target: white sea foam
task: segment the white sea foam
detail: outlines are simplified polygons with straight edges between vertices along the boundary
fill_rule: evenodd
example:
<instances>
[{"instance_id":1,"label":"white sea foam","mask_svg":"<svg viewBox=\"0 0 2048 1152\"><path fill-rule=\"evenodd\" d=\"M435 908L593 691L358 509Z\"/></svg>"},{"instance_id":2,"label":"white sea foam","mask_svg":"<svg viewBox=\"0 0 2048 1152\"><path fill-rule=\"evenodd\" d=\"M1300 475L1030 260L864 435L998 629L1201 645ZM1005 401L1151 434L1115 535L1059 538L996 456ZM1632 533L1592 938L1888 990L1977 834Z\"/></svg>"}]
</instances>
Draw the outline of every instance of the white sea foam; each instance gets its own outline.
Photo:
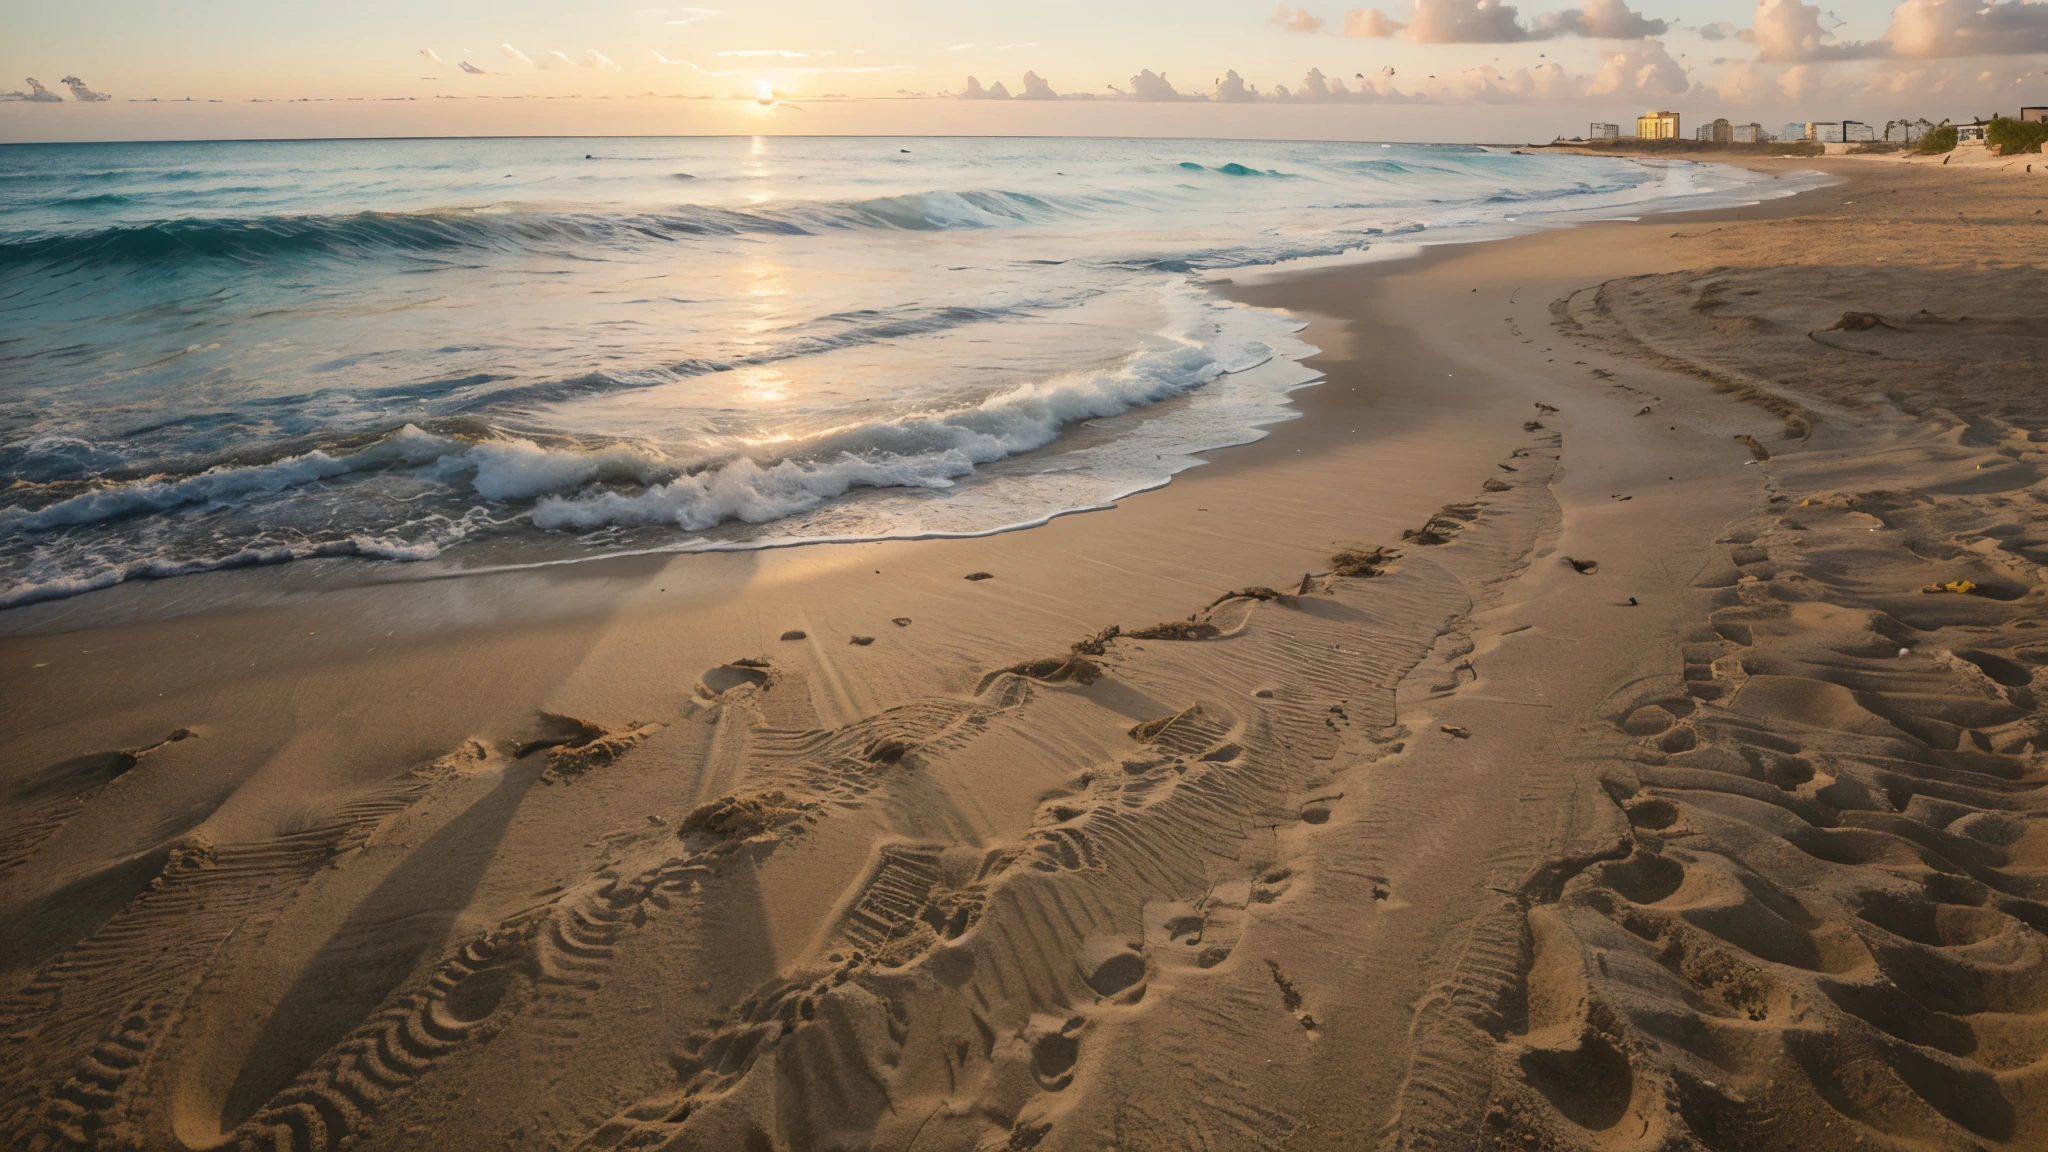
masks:
<instances>
[{"instance_id":1,"label":"white sea foam","mask_svg":"<svg viewBox=\"0 0 2048 1152\"><path fill-rule=\"evenodd\" d=\"M1310 378L1288 317L1211 301L1185 273L1353 251L1365 245L1510 232L1580 215L1751 198L1763 177L1706 168L1410 146L1177 141L930 141L905 154L866 140L664 140L597 164L553 141L482 141L459 163L433 143L123 146L118 162L90 146L35 160L0 158L0 262L20 288L8 391L0 397L0 607L134 579L324 556L430 561L478 535L497 540L492 562L643 548L744 548L799 541L991 532L1117 501L1291 416L1285 393ZM110 194L85 213L75 191L86 181Z\"/></svg>"}]
</instances>

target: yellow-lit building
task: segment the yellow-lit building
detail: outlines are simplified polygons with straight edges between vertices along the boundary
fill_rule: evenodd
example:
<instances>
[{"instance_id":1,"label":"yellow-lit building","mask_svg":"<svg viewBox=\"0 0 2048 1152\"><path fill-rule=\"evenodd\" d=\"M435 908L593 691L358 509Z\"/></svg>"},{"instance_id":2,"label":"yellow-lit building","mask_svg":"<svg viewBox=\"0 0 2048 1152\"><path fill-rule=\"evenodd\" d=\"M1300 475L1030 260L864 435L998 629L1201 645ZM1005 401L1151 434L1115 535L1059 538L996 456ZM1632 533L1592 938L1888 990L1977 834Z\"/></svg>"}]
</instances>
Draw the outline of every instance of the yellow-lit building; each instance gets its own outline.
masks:
<instances>
[{"instance_id":1,"label":"yellow-lit building","mask_svg":"<svg viewBox=\"0 0 2048 1152\"><path fill-rule=\"evenodd\" d=\"M1637 120L1637 136L1642 139L1678 139L1680 135L1680 117L1678 113L1670 111L1653 111L1639 116Z\"/></svg>"}]
</instances>

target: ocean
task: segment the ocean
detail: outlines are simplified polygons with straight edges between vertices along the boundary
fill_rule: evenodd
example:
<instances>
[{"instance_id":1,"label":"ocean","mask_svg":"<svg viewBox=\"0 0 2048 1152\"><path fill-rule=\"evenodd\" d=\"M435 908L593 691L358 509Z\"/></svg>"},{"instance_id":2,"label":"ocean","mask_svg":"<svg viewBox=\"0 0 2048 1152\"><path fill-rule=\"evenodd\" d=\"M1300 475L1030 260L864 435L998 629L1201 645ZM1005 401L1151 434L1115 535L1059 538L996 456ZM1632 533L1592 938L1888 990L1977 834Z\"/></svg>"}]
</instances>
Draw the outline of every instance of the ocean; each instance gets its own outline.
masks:
<instances>
[{"instance_id":1,"label":"ocean","mask_svg":"<svg viewBox=\"0 0 2048 1152\"><path fill-rule=\"evenodd\" d=\"M0 609L144 578L291 561L425 565L420 571L564 562L619 553L996 532L1114 503L1292 416L1288 392L1314 382L1298 318L1220 301L1201 280L1247 268L1789 194L1786 183L1721 165L1536 154L1471 146L1170 140L736 137L184 143L0 146Z\"/></svg>"}]
</instances>

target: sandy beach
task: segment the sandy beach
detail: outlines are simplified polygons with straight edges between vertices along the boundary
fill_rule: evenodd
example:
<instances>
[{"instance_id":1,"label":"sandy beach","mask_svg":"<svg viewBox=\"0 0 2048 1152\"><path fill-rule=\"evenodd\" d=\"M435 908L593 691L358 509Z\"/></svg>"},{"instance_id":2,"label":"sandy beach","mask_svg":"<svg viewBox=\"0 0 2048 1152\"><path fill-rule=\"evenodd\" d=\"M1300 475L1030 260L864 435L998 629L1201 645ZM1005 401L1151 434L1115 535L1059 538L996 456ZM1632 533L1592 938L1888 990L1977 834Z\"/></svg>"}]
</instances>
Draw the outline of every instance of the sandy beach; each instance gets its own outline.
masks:
<instances>
[{"instance_id":1,"label":"sandy beach","mask_svg":"<svg viewBox=\"0 0 2048 1152\"><path fill-rule=\"evenodd\" d=\"M18 1148L481 1149L2031 1149L2048 1135L2048 814L2035 669L2047 662L2048 168L1856 158L1752 162L1833 182L1751 207L1605 223L1217 285L1233 299L1303 315L1323 381L1293 393L1302 416L1120 505L997 536L629 558L419 581L398 565L294 565L135 583L0 613L0 720L9 734L0 843L0 1134Z\"/></svg>"}]
</instances>

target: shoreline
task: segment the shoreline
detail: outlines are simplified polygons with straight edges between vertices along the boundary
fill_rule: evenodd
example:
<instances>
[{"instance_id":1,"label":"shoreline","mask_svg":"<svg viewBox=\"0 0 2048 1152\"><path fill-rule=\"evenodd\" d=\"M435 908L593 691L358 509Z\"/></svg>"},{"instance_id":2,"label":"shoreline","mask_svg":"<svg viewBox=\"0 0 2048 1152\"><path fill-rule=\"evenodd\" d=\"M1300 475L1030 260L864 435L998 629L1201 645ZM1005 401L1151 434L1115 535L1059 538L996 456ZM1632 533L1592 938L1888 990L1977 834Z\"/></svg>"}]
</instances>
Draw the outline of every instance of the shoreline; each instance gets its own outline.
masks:
<instances>
[{"instance_id":1,"label":"shoreline","mask_svg":"<svg viewBox=\"0 0 2048 1152\"><path fill-rule=\"evenodd\" d=\"M25 1041L4 1059L11 1135L66 1123L55 1087L109 1028L148 1055L91 1105L152 1147L297 1131L381 1149L532 1145L1009 1147L1595 1147L1611 1139L1741 1139L1760 1147L2021 1145L2042 1123L2036 1010L1983 971L2047 972L2027 675L2014 647L2041 599L1993 502L2039 480L2026 422L2029 334L1996 308L2042 269L2023 208L1961 247L1940 222L1869 233L1875 169L1803 158L1841 182L1759 205L1574 227L1227 285L1229 297L1306 316L1321 384L1294 392L1301 416L1109 510L994 536L623 559L454 580L315 590L303 602L0 640L23 797L0 843L0 906L24 928L0 958ZM1959 347L2003 356L1974 393L1942 393ZM1945 174L1900 176L1919 216L1946 220ZM1873 308L1885 325L1820 336L1813 309ZM1907 322L1914 291L1992 321ZM1965 575L1998 596L1923 596L1921 584ZM1924 364L1872 399L1878 361ZM1991 545L1938 547L1948 517ZM1786 439L1786 406L1809 417L1804 439Z\"/></svg>"},{"instance_id":2,"label":"shoreline","mask_svg":"<svg viewBox=\"0 0 2048 1152\"><path fill-rule=\"evenodd\" d=\"M68 626L89 628L218 610L233 611L260 604L285 602L338 589L485 577L504 573L695 554L760 551L816 545L853 545L947 539L970 539L1035 529L1062 517L1102 511L1171 483L1184 472L1216 466L1218 455L1251 446L1300 417L1299 393L1320 383L1312 380L1286 388L1286 414L1248 429L1252 439L1219 447L1181 452L1191 462L1156 483L1124 493L1101 504L1057 510L1040 518L974 532L780 539L700 547L664 546L467 568L430 557L416 573L410 561L359 555L308 555L279 560L205 565L176 575L127 577L77 591L35 596L0 608L0 637L63 630L57 622L85 615L85 620ZM1489 243L1550 230L1566 230L1643 217L1617 216L1582 218L1572 212L1518 225L1451 225L1445 238L1418 242L1413 236L1339 257L1313 257L1219 271L1199 283L1214 293L1240 279L1248 285L1389 261L1410 261L1440 248ZM1679 220L1740 210L1796 198L1806 189L1793 189L1760 202L1697 209L1657 210L1657 201L1644 201L1645 215ZM196 579L201 585L160 590L154 586ZM1272 359L1299 364L1276 350ZM1238 299L1230 289L1218 293L1225 299ZM1163 403L1185 402L1185 395ZM1796 168L1780 176L1801 175Z\"/></svg>"}]
</instances>

